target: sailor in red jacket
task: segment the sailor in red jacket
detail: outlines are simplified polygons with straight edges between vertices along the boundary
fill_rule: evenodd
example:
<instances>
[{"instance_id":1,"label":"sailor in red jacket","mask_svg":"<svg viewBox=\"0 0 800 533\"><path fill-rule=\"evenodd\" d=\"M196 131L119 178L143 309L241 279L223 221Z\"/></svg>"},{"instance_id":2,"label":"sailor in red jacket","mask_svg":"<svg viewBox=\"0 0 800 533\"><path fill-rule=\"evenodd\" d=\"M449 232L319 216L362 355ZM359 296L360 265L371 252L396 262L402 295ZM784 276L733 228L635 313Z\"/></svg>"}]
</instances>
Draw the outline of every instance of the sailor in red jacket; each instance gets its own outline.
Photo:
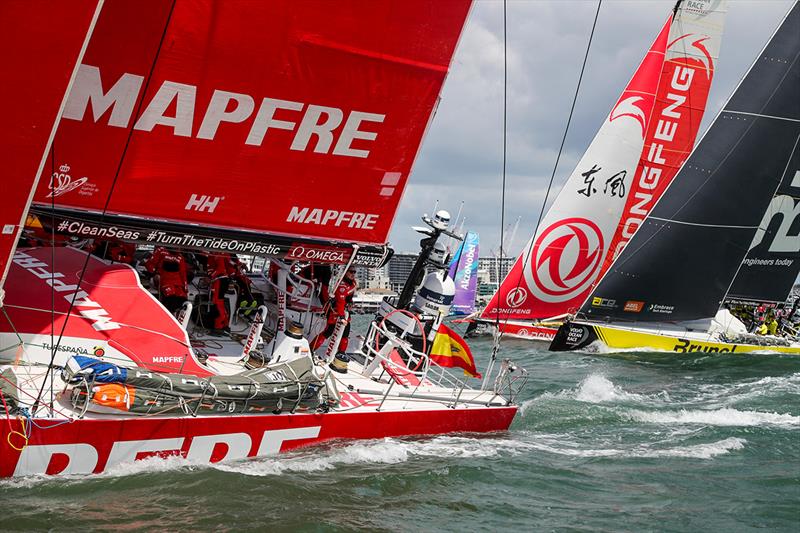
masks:
<instances>
[{"instance_id":1,"label":"sailor in red jacket","mask_svg":"<svg viewBox=\"0 0 800 533\"><path fill-rule=\"evenodd\" d=\"M92 253L102 258L112 260L113 262L129 264L133 264L136 247L134 244L128 243L118 240L108 240L104 241L94 241Z\"/></svg>"},{"instance_id":2,"label":"sailor in red jacket","mask_svg":"<svg viewBox=\"0 0 800 533\"><path fill-rule=\"evenodd\" d=\"M358 287L355 277L355 271L351 268L346 273L343 279L337 287L334 292L328 303L329 307L327 315L327 325L324 331L319 334L312 342L311 347L312 351L319 349L334 331L338 320L341 318L346 321L341 340L339 344L337 353L342 352L346 352L348 345L348 339L350 331L350 315L349 310L352 306L353 298Z\"/></svg>"},{"instance_id":3,"label":"sailor in red jacket","mask_svg":"<svg viewBox=\"0 0 800 533\"><path fill-rule=\"evenodd\" d=\"M145 262L145 269L157 279L159 294L159 298L167 309L173 312L180 308L186 300L188 296L187 264L183 254L158 247Z\"/></svg>"},{"instance_id":4,"label":"sailor in red jacket","mask_svg":"<svg viewBox=\"0 0 800 533\"><path fill-rule=\"evenodd\" d=\"M227 292L230 284L233 267L230 263L229 257L225 254L209 254L207 257L207 272L211 282L211 300L216 309L216 315L214 319L213 329L219 331L227 331L229 322L229 314L225 302L225 295Z\"/></svg>"}]
</instances>

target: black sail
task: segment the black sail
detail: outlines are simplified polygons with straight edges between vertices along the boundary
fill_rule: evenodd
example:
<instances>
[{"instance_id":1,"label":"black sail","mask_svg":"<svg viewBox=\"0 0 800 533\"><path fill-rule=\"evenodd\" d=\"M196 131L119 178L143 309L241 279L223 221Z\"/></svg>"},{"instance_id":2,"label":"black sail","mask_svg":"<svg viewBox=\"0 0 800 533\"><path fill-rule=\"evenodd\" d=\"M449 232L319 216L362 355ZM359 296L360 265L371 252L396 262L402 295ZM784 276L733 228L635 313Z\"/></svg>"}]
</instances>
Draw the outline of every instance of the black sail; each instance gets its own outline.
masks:
<instances>
[{"instance_id":1,"label":"black sail","mask_svg":"<svg viewBox=\"0 0 800 533\"><path fill-rule=\"evenodd\" d=\"M791 168L798 168L796 159L794 165L790 164L790 169L770 203L752 242L749 251L742 264L725 300L736 303L780 303L786 300L800 271L800 170L791 173Z\"/></svg>"},{"instance_id":2,"label":"black sail","mask_svg":"<svg viewBox=\"0 0 800 533\"><path fill-rule=\"evenodd\" d=\"M798 140L800 136L800 4L796 3L642 226L581 308L582 315L592 320L652 322L671 322L704 319L715 315L750 246L756 231L780 183L791 179L800 167Z\"/></svg>"}]
</instances>

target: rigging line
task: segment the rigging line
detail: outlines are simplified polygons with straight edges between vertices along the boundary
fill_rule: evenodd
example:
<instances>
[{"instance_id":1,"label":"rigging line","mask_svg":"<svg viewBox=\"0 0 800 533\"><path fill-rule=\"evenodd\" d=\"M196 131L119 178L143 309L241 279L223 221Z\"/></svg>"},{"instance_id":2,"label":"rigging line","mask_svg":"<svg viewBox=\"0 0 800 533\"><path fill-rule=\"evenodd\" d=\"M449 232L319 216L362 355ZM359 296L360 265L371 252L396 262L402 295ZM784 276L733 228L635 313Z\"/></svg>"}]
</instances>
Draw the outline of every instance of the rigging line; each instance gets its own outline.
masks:
<instances>
[{"instance_id":1,"label":"rigging line","mask_svg":"<svg viewBox=\"0 0 800 533\"><path fill-rule=\"evenodd\" d=\"M173 0L166 18L164 28L152 62L149 74L145 83L141 98L130 126L125 144L101 215L100 220L104 220L114 189L119 177L124 160L132 138L135 124L141 113L147 91L160 55L175 6L176 0ZM53 370L53 363L61 341L79 291L75 291L71 298L69 307L58 337L58 341L50 343L53 349L48 367L47 377ZM81 287L88 264L92 254L88 252L78 278L77 287ZM45 376L32 410L33 416L35 416L47 379ZM53 226L51 226L51 235L54 231L55 203L54 196L51 202L51 212L53 219ZM54 255L54 234L51 240Z\"/></svg>"},{"instance_id":2,"label":"rigging line","mask_svg":"<svg viewBox=\"0 0 800 533\"><path fill-rule=\"evenodd\" d=\"M504 234L506 179L507 157L507 81L508 77L507 66L507 1L504 0L503 5L503 113L502 157L502 177L501 200L500 241L500 248L499 259L501 266L504 255ZM499 346L500 337L498 335L492 354L492 360L496 359L496 353ZM495 318L495 323L496 331L499 331L499 312ZM499 272L498 268L498 290L500 285Z\"/></svg>"},{"instance_id":3,"label":"rigging line","mask_svg":"<svg viewBox=\"0 0 800 533\"><path fill-rule=\"evenodd\" d=\"M550 193L564 147L571 123L585 70L595 31L602 3L602 0L598 0L596 11L581 68L572 103L559 149L553 169L537 220L531 241L529 251L523 250L524 257L522 267L523 273L528 265L533 247L533 241L538 231ZM521 275L517 282L515 289L519 288L523 278ZM507 311L505 318L507 320L511 314ZM500 313L496 313L498 324Z\"/></svg>"},{"instance_id":4,"label":"rigging line","mask_svg":"<svg viewBox=\"0 0 800 533\"><path fill-rule=\"evenodd\" d=\"M502 177L501 200L500 249L499 260L501 265L504 254L504 226L507 158L507 81L508 77L507 60L507 0L503 0L503 123L502 146ZM499 333L499 313L495 318L495 331L493 337L493 343L490 360L486 369L482 383L481 388L485 389L489 378L492 372L500 346L501 335ZM496 272L498 280L498 291L500 286L500 271L496 257L495 260Z\"/></svg>"},{"instance_id":5,"label":"rigging line","mask_svg":"<svg viewBox=\"0 0 800 533\"><path fill-rule=\"evenodd\" d=\"M54 342L55 318L55 266L56 262L55 257L55 234L52 230L50 237L51 249L51 310L51 328L51 365L54 360L57 352L57 348ZM50 150L51 158L51 180L54 180L55 166L55 146L56 140L54 136L52 141ZM55 225L55 190L51 190L51 227L54 231ZM50 416L53 416L53 381L51 376L50 383L50 400L49 404L50 410ZM44 377L46 382L50 372ZM36 410L34 407L34 415Z\"/></svg>"}]
</instances>

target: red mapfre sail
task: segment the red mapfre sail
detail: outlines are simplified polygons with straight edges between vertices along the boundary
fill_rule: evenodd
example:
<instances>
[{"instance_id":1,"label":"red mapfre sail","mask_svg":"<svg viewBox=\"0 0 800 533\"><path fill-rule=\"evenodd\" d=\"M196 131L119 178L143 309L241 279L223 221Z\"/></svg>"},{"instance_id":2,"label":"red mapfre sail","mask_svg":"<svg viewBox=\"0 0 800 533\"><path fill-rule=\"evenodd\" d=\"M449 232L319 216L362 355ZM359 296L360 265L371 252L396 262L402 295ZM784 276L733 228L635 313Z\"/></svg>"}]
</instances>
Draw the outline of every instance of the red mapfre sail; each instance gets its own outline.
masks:
<instances>
[{"instance_id":1,"label":"red mapfre sail","mask_svg":"<svg viewBox=\"0 0 800 533\"><path fill-rule=\"evenodd\" d=\"M68 100L55 141L56 179L41 181L34 199L41 210L55 203L55 208L274 234L370 244L385 244L402 193L443 83L470 6L469 0L437 2L414 0L400 2L347 0L331 1L200 2L152 1L145 10L138 2L108 2L103 9Z\"/></svg>"},{"instance_id":2,"label":"red mapfre sail","mask_svg":"<svg viewBox=\"0 0 800 533\"><path fill-rule=\"evenodd\" d=\"M0 130L0 145L3 151L2 164L3 168L2 205L0 209L0 290L8 272L9 260L24 222L35 179L42 168L70 79L78 63L97 8L97 0L78 0L67 2L39 2L24 0L4 0L0 5L0 18L3 22L3 29L0 33L0 47L3 51L3 82L0 86L0 99L3 103L3 126Z\"/></svg>"}]
</instances>

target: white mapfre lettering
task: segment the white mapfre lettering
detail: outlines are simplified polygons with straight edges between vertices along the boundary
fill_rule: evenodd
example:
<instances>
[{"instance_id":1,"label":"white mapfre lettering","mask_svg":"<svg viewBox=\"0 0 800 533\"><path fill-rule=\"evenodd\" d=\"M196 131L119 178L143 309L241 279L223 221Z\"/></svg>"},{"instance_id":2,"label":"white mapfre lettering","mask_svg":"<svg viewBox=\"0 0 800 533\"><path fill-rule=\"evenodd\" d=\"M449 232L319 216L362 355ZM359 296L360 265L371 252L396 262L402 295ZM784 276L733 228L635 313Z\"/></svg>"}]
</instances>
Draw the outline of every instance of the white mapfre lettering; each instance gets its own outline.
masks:
<instances>
[{"instance_id":1,"label":"white mapfre lettering","mask_svg":"<svg viewBox=\"0 0 800 533\"><path fill-rule=\"evenodd\" d=\"M101 462L97 448L87 443L28 445L20 453L13 476L44 475L55 455L64 455L68 459L66 466L60 471L51 474L91 474ZM250 435L243 433L221 434L197 436L191 438L185 457L192 462L207 463L211 461L215 448L221 444L228 448L221 460L230 460L241 459L252 455L253 443ZM105 462L105 469L142 459L142 455L182 455L182 449L186 440L184 437L119 441L114 442ZM322 426L278 429L264 431L256 456L278 454L286 441L317 438Z\"/></svg>"},{"instance_id":2,"label":"white mapfre lettering","mask_svg":"<svg viewBox=\"0 0 800 533\"><path fill-rule=\"evenodd\" d=\"M358 212L341 211L328 209L293 206L288 215L286 221L292 223L312 224L325 226L329 225L337 227L345 226L349 228L365 229L369 230L373 229L379 218L378 214Z\"/></svg>"},{"instance_id":3,"label":"white mapfre lettering","mask_svg":"<svg viewBox=\"0 0 800 533\"><path fill-rule=\"evenodd\" d=\"M273 455L279 453L284 442L288 440L294 440L314 438L318 437L321 426L308 427L266 431L263 437L257 454L258 456L269 455Z\"/></svg>"},{"instance_id":4,"label":"white mapfre lettering","mask_svg":"<svg viewBox=\"0 0 800 533\"><path fill-rule=\"evenodd\" d=\"M22 450L14 471L14 476L24 476L45 474L50 463L55 455L65 455L68 460L67 465L59 472L51 472L55 474L89 474L93 472L98 462L98 453L93 445L82 443L70 444L28 445Z\"/></svg>"},{"instance_id":5,"label":"white mapfre lettering","mask_svg":"<svg viewBox=\"0 0 800 533\"><path fill-rule=\"evenodd\" d=\"M219 444L223 444L227 446L227 450L224 456L218 461L241 459L247 457L252 446L252 439L245 433L233 433L231 434L213 435L197 436L193 438L191 445L186 457L190 461L201 463L210 463L215 447Z\"/></svg>"},{"instance_id":6,"label":"white mapfre lettering","mask_svg":"<svg viewBox=\"0 0 800 533\"><path fill-rule=\"evenodd\" d=\"M173 135L213 141L223 124L241 124L250 121L249 131L241 136L245 145L261 146L269 136L269 129L292 131L294 136L286 148L296 151L306 151L310 148L315 153L366 159L370 155L369 143L374 142L379 134L373 129L385 120L386 115L272 98L262 98L258 107L252 95L219 90L214 90L197 131L193 132L197 90L197 86L165 80L145 107L134 128L141 131L153 131L156 125L171 128ZM109 111L108 126L127 128L143 83L143 76L125 73L105 92L103 86L100 68L90 65L80 65L63 114L64 119L83 121L88 107L92 108L92 120L97 123ZM174 101L175 105L174 117L166 114Z\"/></svg>"},{"instance_id":7,"label":"white mapfre lettering","mask_svg":"<svg viewBox=\"0 0 800 533\"><path fill-rule=\"evenodd\" d=\"M87 65L80 65L73 86L64 108L63 118L82 121L90 101L93 114L93 119L95 123L111 108L111 113L108 119L108 125L123 128L127 127L143 82L144 77L126 73L106 92L104 92L98 67Z\"/></svg>"}]
</instances>

